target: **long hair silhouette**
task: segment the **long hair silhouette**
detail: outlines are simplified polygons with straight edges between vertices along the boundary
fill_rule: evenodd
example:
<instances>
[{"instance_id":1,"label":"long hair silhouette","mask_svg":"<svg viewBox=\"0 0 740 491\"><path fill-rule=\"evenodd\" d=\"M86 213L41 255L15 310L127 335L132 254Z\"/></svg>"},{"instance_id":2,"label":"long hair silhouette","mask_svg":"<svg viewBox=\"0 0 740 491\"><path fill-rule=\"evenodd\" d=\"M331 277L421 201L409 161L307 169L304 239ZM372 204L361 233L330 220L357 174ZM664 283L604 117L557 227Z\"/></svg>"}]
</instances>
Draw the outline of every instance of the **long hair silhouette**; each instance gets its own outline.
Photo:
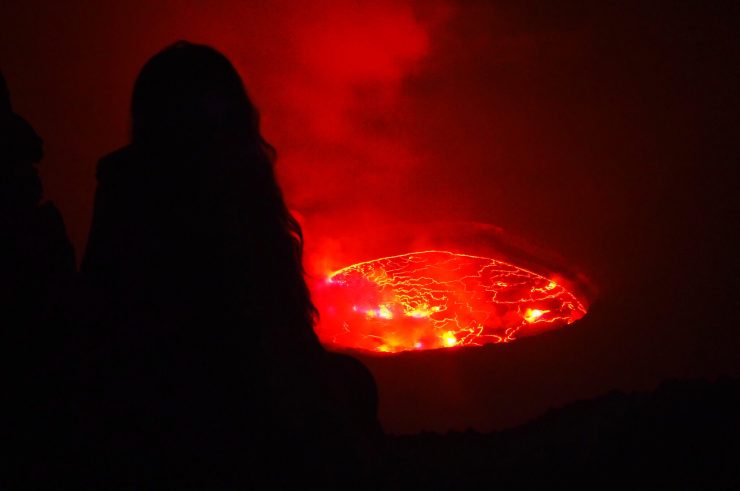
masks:
<instances>
[{"instance_id":1,"label":"long hair silhouette","mask_svg":"<svg viewBox=\"0 0 740 491\"><path fill-rule=\"evenodd\" d=\"M288 210L274 173L275 149L261 136L259 113L248 97L240 76L226 57L211 47L179 42L155 56L145 65L135 84L132 107L132 142L144 147L163 143L187 147L194 144L220 146L222 151L229 148L237 152L229 162L235 169L216 169L236 178L236 200L247 201L252 210L252 228L240 231L258 239L252 245L270 243L269 250L254 250L277 256L276 261L267 264L275 269L264 268L264 277L251 278L264 287L275 274L291 286L287 294L287 303L300 306L305 323L312 326L316 311L311 301L304 277L302 262L303 237L300 225ZM178 81L176 87L171 86L173 79Z\"/></svg>"},{"instance_id":2,"label":"long hair silhouette","mask_svg":"<svg viewBox=\"0 0 740 491\"><path fill-rule=\"evenodd\" d=\"M103 160L99 168L100 194L105 194L106 180L129 180L120 174L131 174L131 186L138 186L138 201L125 204L132 209L148 206L136 217L144 222L160 208L168 214L159 218L172 224L173 219L200 237L171 234L162 246L169 249L167 257L192 248L176 240L184 240L198 246L211 272L199 271L204 279L227 281L226 290L243 292L242 305L263 313L281 326L271 334L278 335L281 328L291 336L310 333L316 314L305 280L301 259L303 239L300 225L288 210L277 182L274 169L275 149L261 136L258 111L249 99L240 76L227 58L212 48L180 41L162 51L146 63L135 84L132 106L132 139L128 148ZM131 265L101 257L99 244L109 238L106 224L94 223L82 272L96 273L122 268L117 272L124 275L132 274ZM104 222L108 198L101 195L94 222ZM149 277L168 263L147 261L148 271L139 272ZM115 164L122 160L146 161L147 167ZM199 258L183 258L180 265L193 272L192 264ZM147 227L128 229L126 241ZM165 229L145 232L161 238ZM219 287L201 282L203 291ZM108 277L104 283L115 287L116 279ZM140 194L148 185L152 195ZM122 243L115 241L111 248L121 247ZM158 292L159 298L167 297L167 292ZM130 292L118 292L125 297Z\"/></svg>"},{"instance_id":3,"label":"long hair silhouette","mask_svg":"<svg viewBox=\"0 0 740 491\"><path fill-rule=\"evenodd\" d=\"M211 461L200 474L209 477L249 441L253 459L277 481L283 480L285 463L303 473L324 472L325 477L356 464L362 434L377 435L376 394L371 374L355 359L325 353L312 329L317 315L304 278L301 228L287 207L274 171L275 151L260 134L259 117L235 68L222 54L210 47L180 41L149 59L136 81L133 94L131 144L100 160L93 221L81 275L98 301L92 302L103 326L92 330L102 353L94 371L102 401L100 405L113 423L92 431L101 436L114 427L118 436L107 439L109 448L133 447L137 463L114 460L118 475L138 475L160 457L146 455L160 447L173 456L171 470L187 461Z\"/></svg>"}]
</instances>

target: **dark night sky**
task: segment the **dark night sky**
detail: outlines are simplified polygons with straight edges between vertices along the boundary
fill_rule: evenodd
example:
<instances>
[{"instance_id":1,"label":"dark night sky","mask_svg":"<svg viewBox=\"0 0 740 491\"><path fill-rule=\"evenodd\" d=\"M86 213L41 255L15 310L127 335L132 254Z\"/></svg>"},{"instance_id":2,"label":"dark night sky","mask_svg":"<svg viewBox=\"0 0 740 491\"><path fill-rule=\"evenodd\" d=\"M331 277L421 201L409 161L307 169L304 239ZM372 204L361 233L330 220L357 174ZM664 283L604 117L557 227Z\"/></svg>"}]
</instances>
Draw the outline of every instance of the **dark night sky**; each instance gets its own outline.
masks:
<instances>
[{"instance_id":1,"label":"dark night sky","mask_svg":"<svg viewBox=\"0 0 740 491\"><path fill-rule=\"evenodd\" d=\"M407 252L391 230L400 225L419 235L435 221L491 223L524 240L534 249L551 251L596 286L590 315L570 329L526 339L507 346L367 359L380 384L383 423L392 431L475 427L487 430L520 422L550 407L615 389L650 388L665 378L729 375L740 376L737 287L737 186L740 48L737 2L610 2L360 1L276 2L198 1L10 1L0 4L0 65L10 85L15 106L46 140L46 157L41 166L47 196L60 206L79 257L84 248L91 213L96 159L126 142L130 93L136 73L151 54L179 38L212 44L233 58L263 115L265 133L281 155L277 166L289 201L306 225L308 270L317 273L378 255Z\"/></svg>"}]
</instances>

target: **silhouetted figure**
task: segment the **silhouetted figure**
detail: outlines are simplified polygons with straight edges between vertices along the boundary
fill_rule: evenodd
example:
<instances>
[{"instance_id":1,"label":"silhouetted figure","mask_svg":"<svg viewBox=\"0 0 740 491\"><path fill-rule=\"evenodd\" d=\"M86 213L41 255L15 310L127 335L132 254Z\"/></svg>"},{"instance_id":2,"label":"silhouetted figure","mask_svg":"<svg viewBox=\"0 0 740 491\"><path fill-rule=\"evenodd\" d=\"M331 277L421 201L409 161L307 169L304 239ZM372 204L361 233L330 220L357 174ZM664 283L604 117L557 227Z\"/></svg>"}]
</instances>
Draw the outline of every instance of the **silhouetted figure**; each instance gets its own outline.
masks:
<instances>
[{"instance_id":1,"label":"silhouetted figure","mask_svg":"<svg viewBox=\"0 0 740 491\"><path fill-rule=\"evenodd\" d=\"M100 354L90 407L104 415L96 431L99 444L107 448L106 463L115 482L140 482L160 478L169 482L203 480L206 487L266 478L275 483L298 483L309 478L322 482L351 479L362 465L362 454L380 433L375 416L375 387L369 372L350 358L326 354L312 330L315 313L303 275L301 229L286 207L273 171L274 150L260 135L258 114L247 95L239 75L226 58L212 48L180 42L154 56L141 71L133 91L131 144L101 160L98 167L98 183L92 228L81 271L86 285L95 293L101 314L96 341ZM354 374L362 388L351 386L345 373Z\"/></svg>"},{"instance_id":2,"label":"silhouetted figure","mask_svg":"<svg viewBox=\"0 0 740 491\"><path fill-rule=\"evenodd\" d=\"M43 156L42 141L30 125L21 117L12 111L9 92L4 79L0 74L0 220L0 243L2 247L0 254L0 280L2 287L0 315L4 321L28 323L47 313L42 306L54 292L53 288L75 271L74 254L60 214L51 202L42 202L42 187L35 165Z\"/></svg>"},{"instance_id":3,"label":"silhouetted figure","mask_svg":"<svg viewBox=\"0 0 740 491\"><path fill-rule=\"evenodd\" d=\"M20 471L17 464L26 465L39 456L38 450L44 439L49 439L54 428L51 401L59 395L58 370L63 362L64 316L64 298L75 271L74 252L68 239L61 216L52 202L42 202L42 185L35 166L42 158L42 141L27 121L13 112L5 79L0 74L0 390L2 394L2 417L0 421L0 439L11 457L5 460L11 469ZM4 480L10 474L5 470L0 474Z\"/></svg>"}]
</instances>

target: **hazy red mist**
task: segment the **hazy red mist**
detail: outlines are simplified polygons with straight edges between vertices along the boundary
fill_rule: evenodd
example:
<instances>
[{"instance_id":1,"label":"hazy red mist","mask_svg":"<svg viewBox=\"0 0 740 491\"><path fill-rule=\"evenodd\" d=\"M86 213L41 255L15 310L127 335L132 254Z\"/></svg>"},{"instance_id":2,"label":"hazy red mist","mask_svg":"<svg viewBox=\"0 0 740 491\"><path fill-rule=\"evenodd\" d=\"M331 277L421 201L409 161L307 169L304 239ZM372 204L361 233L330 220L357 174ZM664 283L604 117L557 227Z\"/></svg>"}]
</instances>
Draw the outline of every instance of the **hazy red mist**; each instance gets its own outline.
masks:
<instances>
[{"instance_id":1,"label":"hazy red mist","mask_svg":"<svg viewBox=\"0 0 740 491\"><path fill-rule=\"evenodd\" d=\"M278 169L288 200L306 226L308 270L316 276L354 262L449 242L477 249L491 247L475 239L478 228L495 223L507 239L552 269L586 277L600 292L587 317L569 329L523 340L510 346L365 359L380 382L382 423L393 432L472 427L487 429L519 423L553 406L613 389L647 388L668 377L740 375L737 321L737 206L731 168L737 163L738 7L735 2L652 2L648 3L427 1L177 1L112 3L74 0L65 2L7 1L0 4L0 65L12 90L15 109L31 121L46 141L46 157L41 166L46 194L61 208L79 255L83 251L91 212L96 159L126 143L131 88L138 70L153 53L177 39L208 43L224 51L239 68L263 116L265 136L279 149Z\"/></svg>"}]
</instances>

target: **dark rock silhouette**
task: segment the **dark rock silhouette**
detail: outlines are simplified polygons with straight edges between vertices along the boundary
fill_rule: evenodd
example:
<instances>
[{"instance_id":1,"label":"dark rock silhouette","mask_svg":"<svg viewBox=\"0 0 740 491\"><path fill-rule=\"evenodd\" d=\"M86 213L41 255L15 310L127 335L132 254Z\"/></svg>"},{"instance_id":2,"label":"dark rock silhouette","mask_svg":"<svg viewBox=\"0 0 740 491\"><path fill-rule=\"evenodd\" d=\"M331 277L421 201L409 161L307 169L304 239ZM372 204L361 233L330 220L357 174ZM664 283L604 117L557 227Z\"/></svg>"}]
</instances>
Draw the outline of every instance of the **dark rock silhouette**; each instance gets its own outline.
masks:
<instances>
[{"instance_id":1,"label":"dark rock silhouette","mask_svg":"<svg viewBox=\"0 0 740 491\"><path fill-rule=\"evenodd\" d=\"M303 276L301 229L287 209L273 172L274 150L260 135L258 113L248 98L238 74L224 56L209 47L179 42L149 60L135 83L132 107L132 144L100 160L93 223L81 271L83 284L93 299L90 307L96 314L88 317L90 338L97 354L86 373L95 373L83 395L90 414L99 415L83 430L90 436L87 450L103 456L101 479L128 484L161 480L172 483L244 484L264 479L275 485L297 482L342 483L362 481L373 465L381 432L376 416L376 388L365 366L347 356L326 354L312 330L315 314Z\"/></svg>"},{"instance_id":2,"label":"dark rock silhouette","mask_svg":"<svg viewBox=\"0 0 740 491\"><path fill-rule=\"evenodd\" d=\"M740 382L732 379L721 379L715 382L703 380L677 380L665 382L653 392L624 393L615 391L593 399L575 402L559 409L553 409L530 423L508 430L484 434L472 431L443 435L431 433L392 438L390 445L398 462L395 477L390 479L398 488L416 486L424 489L466 489L495 484L505 489L539 489L547 487L573 487L683 489L736 489L740 483L740 469L737 465L740 452Z\"/></svg>"}]
</instances>

